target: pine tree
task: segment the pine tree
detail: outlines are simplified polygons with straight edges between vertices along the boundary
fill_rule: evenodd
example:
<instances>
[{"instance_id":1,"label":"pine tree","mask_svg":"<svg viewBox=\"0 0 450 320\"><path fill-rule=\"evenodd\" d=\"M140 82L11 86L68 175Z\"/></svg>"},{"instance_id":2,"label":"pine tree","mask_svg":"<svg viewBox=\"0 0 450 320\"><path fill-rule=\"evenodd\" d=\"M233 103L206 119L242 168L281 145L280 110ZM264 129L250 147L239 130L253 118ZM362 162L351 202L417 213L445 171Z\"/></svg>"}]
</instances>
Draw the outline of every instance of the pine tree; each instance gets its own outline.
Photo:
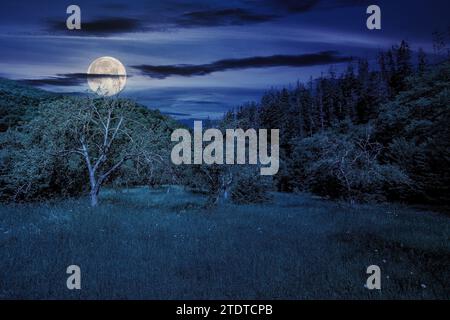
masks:
<instances>
[{"instance_id":1,"label":"pine tree","mask_svg":"<svg viewBox=\"0 0 450 320\"><path fill-rule=\"evenodd\" d=\"M423 49L421 48L420 47L418 54L418 58L417 71L421 76L426 71L428 64L426 55Z\"/></svg>"}]
</instances>

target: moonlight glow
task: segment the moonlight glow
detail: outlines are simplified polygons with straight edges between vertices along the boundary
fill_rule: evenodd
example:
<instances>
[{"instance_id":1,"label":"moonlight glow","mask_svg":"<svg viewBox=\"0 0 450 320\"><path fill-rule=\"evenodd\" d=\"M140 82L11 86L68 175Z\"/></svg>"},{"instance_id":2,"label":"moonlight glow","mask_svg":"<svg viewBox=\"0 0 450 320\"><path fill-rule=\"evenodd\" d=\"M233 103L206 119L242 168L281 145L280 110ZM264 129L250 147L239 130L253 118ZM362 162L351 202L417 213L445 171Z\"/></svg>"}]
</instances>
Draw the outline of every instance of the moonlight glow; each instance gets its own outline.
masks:
<instances>
[{"instance_id":1,"label":"moonlight glow","mask_svg":"<svg viewBox=\"0 0 450 320\"><path fill-rule=\"evenodd\" d=\"M101 57L93 61L90 65L87 72L88 76L88 84L91 90L100 95L109 96L115 95L124 89L126 82L126 70L123 64L118 60L112 57L104 56L106 57Z\"/></svg>"}]
</instances>

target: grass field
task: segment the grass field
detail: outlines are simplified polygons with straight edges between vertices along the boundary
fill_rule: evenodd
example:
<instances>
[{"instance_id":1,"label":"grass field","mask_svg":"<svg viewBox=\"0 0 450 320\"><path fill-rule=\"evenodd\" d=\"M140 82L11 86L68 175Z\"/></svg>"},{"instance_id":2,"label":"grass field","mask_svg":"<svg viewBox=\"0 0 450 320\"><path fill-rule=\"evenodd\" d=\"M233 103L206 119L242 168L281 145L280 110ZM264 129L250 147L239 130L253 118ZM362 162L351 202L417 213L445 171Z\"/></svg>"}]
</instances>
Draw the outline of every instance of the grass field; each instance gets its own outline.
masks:
<instances>
[{"instance_id":1,"label":"grass field","mask_svg":"<svg viewBox=\"0 0 450 320\"><path fill-rule=\"evenodd\" d=\"M140 188L118 191L108 190L101 195L102 205L95 209L89 208L87 199L67 200L51 203L0 206L0 298L77 299L83 298L98 299L354 299L450 299L450 218L444 215L391 205L350 205L317 199L307 195L275 194L273 204L239 206L229 205L211 210L202 209L203 197L185 192L181 188L171 187L170 192ZM371 264L380 265L382 273L382 291L369 291L364 286L367 278L366 269ZM82 289L71 291L66 288L66 267L72 264L81 266Z\"/></svg>"}]
</instances>

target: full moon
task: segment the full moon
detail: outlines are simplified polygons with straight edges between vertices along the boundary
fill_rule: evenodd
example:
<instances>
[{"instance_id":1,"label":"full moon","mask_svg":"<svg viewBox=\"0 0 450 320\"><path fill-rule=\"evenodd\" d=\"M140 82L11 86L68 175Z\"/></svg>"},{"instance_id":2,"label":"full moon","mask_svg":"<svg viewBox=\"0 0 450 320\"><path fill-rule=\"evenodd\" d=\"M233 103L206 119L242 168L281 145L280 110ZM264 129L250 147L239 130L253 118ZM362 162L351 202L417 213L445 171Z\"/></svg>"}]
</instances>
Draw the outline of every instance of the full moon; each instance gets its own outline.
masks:
<instances>
[{"instance_id":1,"label":"full moon","mask_svg":"<svg viewBox=\"0 0 450 320\"><path fill-rule=\"evenodd\" d=\"M87 72L88 76L88 84L91 90L100 95L105 96L111 96L117 94L124 89L127 77L126 74L126 70L123 64L118 60L112 57L105 56L95 59L90 65Z\"/></svg>"}]
</instances>

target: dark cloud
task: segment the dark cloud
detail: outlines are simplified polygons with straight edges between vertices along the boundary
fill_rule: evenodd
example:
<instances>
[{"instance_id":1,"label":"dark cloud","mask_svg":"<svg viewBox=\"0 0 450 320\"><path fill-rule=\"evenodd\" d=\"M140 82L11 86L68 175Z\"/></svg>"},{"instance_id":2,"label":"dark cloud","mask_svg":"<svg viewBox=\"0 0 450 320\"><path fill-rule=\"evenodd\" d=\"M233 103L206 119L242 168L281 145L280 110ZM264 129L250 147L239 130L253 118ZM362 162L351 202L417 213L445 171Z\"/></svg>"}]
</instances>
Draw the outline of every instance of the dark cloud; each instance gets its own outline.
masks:
<instances>
[{"instance_id":1,"label":"dark cloud","mask_svg":"<svg viewBox=\"0 0 450 320\"><path fill-rule=\"evenodd\" d=\"M318 0L269 0L273 5L281 7L289 12L294 13L299 13L309 11L319 4L322 1Z\"/></svg>"},{"instance_id":2,"label":"dark cloud","mask_svg":"<svg viewBox=\"0 0 450 320\"><path fill-rule=\"evenodd\" d=\"M51 32L62 32L71 34L71 33L79 35L81 34L90 35L108 35L118 33L137 32L141 32L146 30L143 26L140 20L134 18L118 17L110 17L106 18L101 18L89 21L82 20L81 26L81 30L68 30L65 21L49 21L47 30Z\"/></svg>"},{"instance_id":3,"label":"dark cloud","mask_svg":"<svg viewBox=\"0 0 450 320\"><path fill-rule=\"evenodd\" d=\"M179 116L177 117L184 116L189 116L193 115L189 113L171 112L161 112L164 114L172 116Z\"/></svg>"},{"instance_id":4,"label":"dark cloud","mask_svg":"<svg viewBox=\"0 0 450 320\"><path fill-rule=\"evenodd\" d=\"M259 14L250 12L250 11L239 8L230 8L230 9L198 11L186 13L176 20L176 26L182 27L211 26L240 25L265 22L273 19L277 16L270 14Z\"/></svg>"},{"instance_id":5,"label":"dark cloud","mask_svg":"<svg viewBox=\"0 0 450 320\"><path fill-rule=\"evenodd\" d=\"M330 9L344 7L350 7L355 6L368 5L370 1L366 0L242 0L244 4L249 5L253 7L258 7L266 10L270 9L286 14L293 14L302 13L314 10L323 9Z\"/></svg>"},{"instance_id":6,"label":"dark cloud","mask_svg":"<svg viewBox=\"0 0 450 320\"><path fill-rule=\"evenodd\" d=\"M162 65L158 66L152 65L140 65L132 67L139 70L145 75L154 78L162 79L171 76L199 76L221 71L254 68L263 68L283 66L300 67L338 63L352 60L352 57L342 57L337 55L338 52L330 51L311 54L297 55L276 55L264 57L252 57L240 59L230 59L220 60L209 64L195 65Z\"/></svg>"},{"instance_id":7,"label":"dark cloud","mask_svg":"<svg viewBox=\"0 0 450 320\"><path fill-rule=\"evenodd\" d=\"M71 73L67 74L59 74L55 76L46 78L29 79L25 79L19 80L19 82L33 86L77 86L85 83L90 78L108 78L123 77L125 76L117 75L91 74L80 73Z\"/></svg>"},{"instance_id":8,"label":"dark cloud","mask_svg":"<svg viewBox=\"0 0 450 320\"><path fill-rule=\"evenodd\" d=\"M177 28L206 27L240 25L245 25L266 22L289 15L304 13L314 10L329 9L367 4L369 0L242 0L235 2L235 6L231 7L212 2L207 6L202 2L190 0L182 3L176 2L169 2L162 6L153 8L157 14L152 13L147 15L132 9L128 4L119 2L110 3L101 5L105 10L113 12L122 11L124 16L106 17L85 21L83 18L81 30L67 30L65 20L47 21L47 31L61 33L79 35L106 36L120 33L152 31L156 30L161 31Z\"/></svg>"},{"instance_id":9,"label":"dark cloud","mask_svg":"<svg viewBox=\"0 0 450 320\"><path fill-rule=\"evenodd\" d=\"M329 0L325 2L333 3L335 7L350 6L363 6L373 4L373 1L369 0Z\"/></svg>"}]
</instances>

